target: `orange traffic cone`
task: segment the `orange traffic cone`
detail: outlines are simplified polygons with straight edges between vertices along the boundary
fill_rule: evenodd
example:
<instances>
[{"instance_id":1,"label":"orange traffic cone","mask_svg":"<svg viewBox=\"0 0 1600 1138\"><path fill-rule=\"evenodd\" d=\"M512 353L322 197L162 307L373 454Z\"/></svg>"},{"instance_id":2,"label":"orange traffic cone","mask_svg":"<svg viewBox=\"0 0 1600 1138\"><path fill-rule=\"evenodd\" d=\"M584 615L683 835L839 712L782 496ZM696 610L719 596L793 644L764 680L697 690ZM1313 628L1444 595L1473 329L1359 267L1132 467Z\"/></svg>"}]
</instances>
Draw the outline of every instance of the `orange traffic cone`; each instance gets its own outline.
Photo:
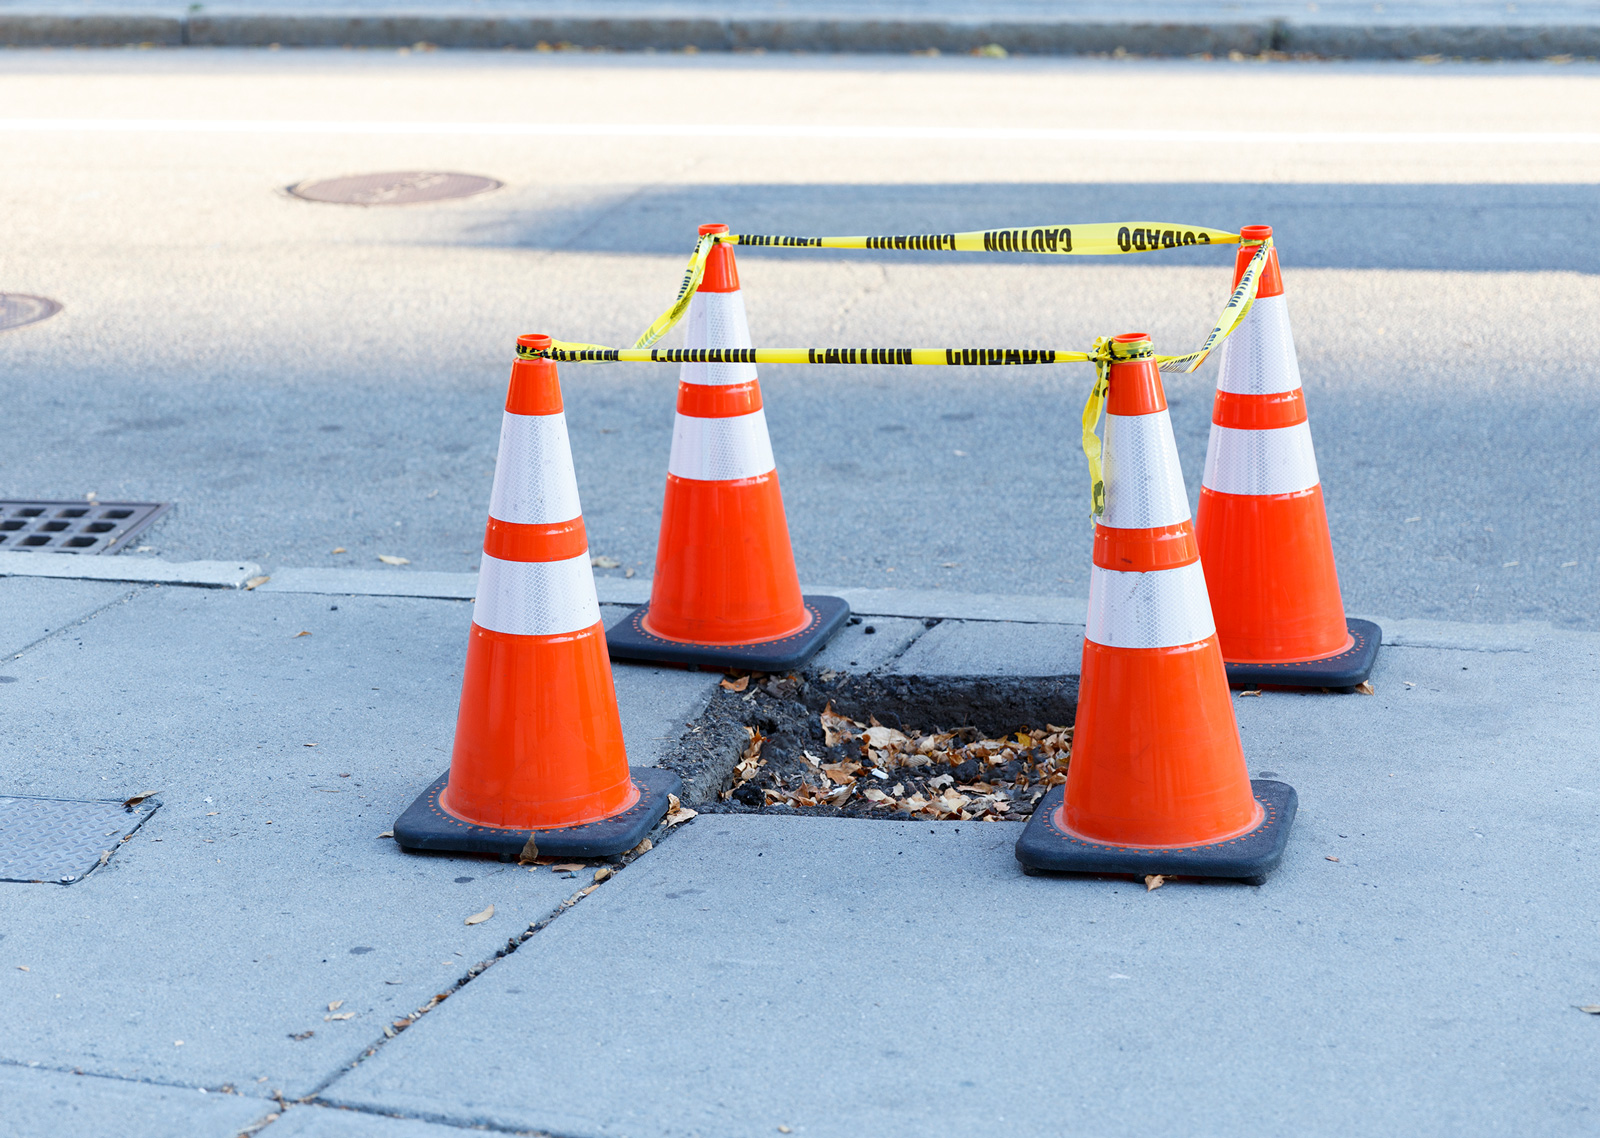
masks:
<instances>
[{"instance_id":1,"label":"orange traffic cone","mask_svg":"<svg viewBox=\"0 0 1600 1138\"><path fill-rule=\"evenodd\" d=\"M661 769L629 770L580 507L556 366L549 360L518 360L513 366L503 423L450 770L424 792L394 826L395 839L406 848L492 853L589 857L621 853L635 846L668 809L668 795L681 790L679 777ZM520 347L549 348L548 336L522 336Z\"/></svg>"},{"instance_id":2,"label":"orange traffic cone","mask_svg":"<svg viewBox=\"0 0 1600 1138\"><path fill-rule=\"evenodd\" d=\"M1350 688L1368 679L1382 638L1377 624L1345 617L1276 251L1270 250L1252 309L1224 345L1195 530L1230 683ZM1241 236L1258 243L1272 236L1270 226L1245 226ZM1236 257L1235 286L1256 249L1243 244Z\"/></svg>"},{"instance_id":3,"label":"orange traffic cone","mask_svg":"<svg viewBox=\"0 0 1600 1138\"><path fill-rule=\"evenodd\" d=\"M1296 808L1296 792L1284 783L1249 779L1212 620L1164 392L1147 335L1131 334L1113 339L1104 433L1105 505L1095 531L1080 689L1068 778L1039 801L1016 848L1017 859L1030 870L1244 877L1260 877L1280 860Z\"/></svg>"},{"instance_id":4,"label":"orange traffic cone","mask_svg":"<svg viewBox=\"0 0 1600 1138\"><path fill-rule=\"evenodd\" d=\"M801 595L755 366L751 363L683 363L651 600L608 631L611 654L616 658L776 672L798 667L818 651L849 617L848 605L841 597ZM732 247L718 242L708 253L704 275L686 316L686 348L749 348L751 343ZM727 233L726 225L703 225L700 235Z\"/></svg>"}]
</instances>

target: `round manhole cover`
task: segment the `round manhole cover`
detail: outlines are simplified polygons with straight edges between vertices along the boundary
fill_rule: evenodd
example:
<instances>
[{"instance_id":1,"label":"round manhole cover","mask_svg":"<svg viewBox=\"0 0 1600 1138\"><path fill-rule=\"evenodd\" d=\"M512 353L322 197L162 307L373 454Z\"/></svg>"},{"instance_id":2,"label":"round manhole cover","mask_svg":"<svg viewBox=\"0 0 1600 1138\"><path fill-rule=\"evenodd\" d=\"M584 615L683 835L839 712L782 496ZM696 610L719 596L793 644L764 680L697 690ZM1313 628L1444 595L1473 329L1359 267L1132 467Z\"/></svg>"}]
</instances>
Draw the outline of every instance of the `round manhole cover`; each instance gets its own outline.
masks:
<instances>
[{"instance_id":1,"label":"round manhole cover","mask_svg":"<svg viewBox=\"0 0 1600 1138\"><path fill-rule=\"evenodd\" d=\"M0 293L0 331L8 330L47 319L61 310L62 305L51 299L29 295Z\"/></svg>"},{"instance_id":2,"label":"round manhole cover","mask_svg":"<svg viewBox=\"0 0 1600 1138\"><path fill-rule=\"evenodd\" d=\"M500 188L503 183L490 178L467 174L432 172L391 172L351 176L297 184L289 188L291 193L303 199L319 202L367 206L412 204L467 197Z\"/></svg>"}]
</instances>

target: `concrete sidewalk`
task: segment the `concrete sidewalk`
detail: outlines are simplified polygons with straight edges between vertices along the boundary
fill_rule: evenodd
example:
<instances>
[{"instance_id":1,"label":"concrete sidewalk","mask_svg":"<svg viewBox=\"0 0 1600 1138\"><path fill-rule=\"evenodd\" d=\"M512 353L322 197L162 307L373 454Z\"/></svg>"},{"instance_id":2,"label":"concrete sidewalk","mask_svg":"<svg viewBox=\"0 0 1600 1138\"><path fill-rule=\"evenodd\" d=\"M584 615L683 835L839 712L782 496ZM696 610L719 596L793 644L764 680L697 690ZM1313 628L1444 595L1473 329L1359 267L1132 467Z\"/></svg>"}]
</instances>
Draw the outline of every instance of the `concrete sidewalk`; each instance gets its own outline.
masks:
<instances>
[{"instance_id":1,"label":"concrete sidewalk","mask_svg":"<svg viewBox=\"0 0 1600 1138\"><path fill-rule=\"evenodd\" d=\"M449 48L562 47L643 50L862 52L970 52L991 44L1024 54L1124 53L1159 56L1278 52L1344 58L1411 58L1419 56L1526 59L1600 54L1600 6L1590 0L1557 0L1511 5L1492 0L1371 4L1357 0L1204 2L1070 3L1059 0L1005 0L976 8L944 0L745 0L712 4L665 0L353 0L329 5L316 0L215 0L198 4L152 3L147 0L98 0L61 4L11 0L0 5L0 45L317 46L402 47L421 42Z\"/></svg>"},{"instance_id":2,"label":"concrete sidewalk","mask_svg":"<svg viewBox=\"0 0 1600 1138\"><path fill-rule=\"evenodd\" d=\"M1389 620L1372 696L1276 693L1234 698L1253 772L1296 785L1301 807L1283 867L1262 887L1023 877L1011 855L1016 824L909 823L701 814L578 903L562 907L593 875L402 851L378 835L447 761L470 608L465 600L385 595L400 574L352 574L342 581L281 569L259 589L1 577L0 794L115 799L154 790L161 807L105 864L71 886L0 883L0 1134L231 1136L266 1122L262 1135L440 1138L462 1127L569 1135L1224 1135L1254 1130L1311 1135L1588 1134L1600 1102L1590 1071L1600 1054L1600 987L1595 830L1600 791L1590 707L1600 686L1600 633ZM1062 675L1077 671L1081 601L859 590L851 598L867 618L827 648L816 669L930 675ZM651 765L697 715L717 677L620 665L615 672L632 762ZM463 920L493 903L495 916L471 927Z\"/></svg>"}]
</instances>

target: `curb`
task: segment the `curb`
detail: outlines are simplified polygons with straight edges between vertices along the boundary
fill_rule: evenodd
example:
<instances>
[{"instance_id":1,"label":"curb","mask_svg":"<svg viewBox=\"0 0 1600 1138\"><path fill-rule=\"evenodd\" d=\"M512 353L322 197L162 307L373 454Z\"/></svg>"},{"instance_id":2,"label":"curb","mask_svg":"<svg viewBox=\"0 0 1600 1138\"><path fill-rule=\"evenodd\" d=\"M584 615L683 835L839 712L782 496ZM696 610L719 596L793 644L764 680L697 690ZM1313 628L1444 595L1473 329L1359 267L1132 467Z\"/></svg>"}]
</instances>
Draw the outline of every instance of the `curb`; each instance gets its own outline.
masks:
<instances>
[{"instance_id":1,"label":"curb","mask_svg":"<svg viewBox=\"0 0 1600 1138\"><path fill-rule=\"evenodd\" d=\"M344 47L399 48L425 42L436 47L479 49L573 47L624 50L785 51L847 53L972 52L991 43L1027 55L1119 54L1170 56L1282 53L1358 59L1411 59L1421 56L1527 60L1600 55L1600 25L1301 25L1278 20L1234 23L705 18L542 16L488 18L401 14L368 16L278 14L214 15L154 12L143 14L0 14L0 45L15 47L95 46Z\"/></svg>"}]
</instances>

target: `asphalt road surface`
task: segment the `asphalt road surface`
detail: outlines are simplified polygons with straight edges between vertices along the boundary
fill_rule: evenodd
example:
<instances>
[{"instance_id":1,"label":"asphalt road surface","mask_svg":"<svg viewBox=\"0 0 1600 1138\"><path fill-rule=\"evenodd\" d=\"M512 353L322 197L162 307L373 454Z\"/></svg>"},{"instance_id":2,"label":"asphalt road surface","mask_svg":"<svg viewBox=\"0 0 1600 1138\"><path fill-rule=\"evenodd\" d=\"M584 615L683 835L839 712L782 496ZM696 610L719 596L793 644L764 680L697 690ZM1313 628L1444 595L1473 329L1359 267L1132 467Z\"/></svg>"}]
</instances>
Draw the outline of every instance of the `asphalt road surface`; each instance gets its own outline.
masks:
<instances>
[{"instance_id":1,"label":"asphalt road surface","mask_svg":"<svg viewBox=\"0 0 1600 1138\"><path fill-rule=\"evenodd\" d=\"M1600 627L1600 381L1600 196L1600 68L1582 65L1376 65L746 56L196 51L0 52L0 292L47 295L65 307L51 320L0 334L0 495L175 501L146 546L161 556L379 568L378 553L408 557L412 568L467 570L477 565L508 365L517 333L626 345L671 298L699 221L770 233L897 233L1055 222L1147 219L1276 229L1344 593L1352 614ZM801 574L806 583L1083 595L1091 536L1077 421L1092 372L1077 365L1043 369L764 368L763 389ZM1227 295L1231 248L1108 259L743 250L738 261L759 346L1087 346L1099 335L1148 330L1162 352L1196 347ZM649 576L673 413L676 368L648 365L566 366L562 376L591 548ZM502 180L496 192L432 205L369 208L304 202L285 187L325 176L395 170L462 171ZM1198 493L1216 366L1167 382L1190 492ZM503 123L689 125L698 131L514 134ZM1088 136L981 137L989 127L1134 132L1124 142ZM789 128L718 136L717 125Z\"/></svg>"}]
</instances>

